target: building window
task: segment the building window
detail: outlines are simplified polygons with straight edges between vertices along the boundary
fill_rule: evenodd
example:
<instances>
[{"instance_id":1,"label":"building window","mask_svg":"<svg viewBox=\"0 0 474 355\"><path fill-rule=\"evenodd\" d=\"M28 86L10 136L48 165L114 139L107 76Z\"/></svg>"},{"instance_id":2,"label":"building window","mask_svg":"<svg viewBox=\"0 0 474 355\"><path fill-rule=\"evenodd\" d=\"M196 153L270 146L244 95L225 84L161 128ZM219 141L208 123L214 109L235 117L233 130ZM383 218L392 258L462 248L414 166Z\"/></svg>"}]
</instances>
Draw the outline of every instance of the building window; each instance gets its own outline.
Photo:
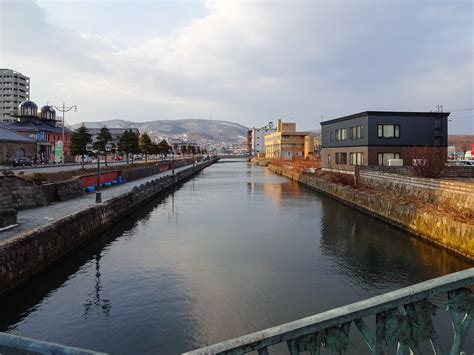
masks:
<instances>
[{"instance_id":1,"label":"building window","mask_svg":"<svg viewBox=\"0 0 474 355\"><path fill-rule=\"evenodd\" d=\"M337 164L341 164L346 165L347 163L347 153L335 153L336 158L335 159L335 163Z\"/></svg>"},{"instance_id":2,"label":"building window","mask_svg":"<svg viewBox=\"0 0 474 355\"><path fill-rule=\"evenodd\" d=\"M378 161L378 165L388 165L388 160L391 159L400 159L400 153L377 153Z\"/></svg>"},{"instance_id":3,"label":"building window","mask_svg":"<svg viewBox=\"0 0 474 355\"><path fill-rule=\"evenodd\" d=\"M400 136L400 125L393 125L379 124L378 127L378 138L399 138Z\"/></svg>"},{"instance_id":4,"label":"building window","mask_svg":"<svg viewBox=\"0 0 474 355\"><path fill-rule=\"evenodd\" d=\"M354 126L350 128L350 139L358 139L363 138L363 127L362 125L360 126Z\"/></svg>"},{"instance_id":5,"label":"building window","mask_svg":"<svg viewBox=\"0 0 474 355\"><path fill-rule=\"evenodd\" d=\"M350 164L353 165L363 165L364 163L364 154L360 152L356 152L358 153L350 153Z\"/></svg>"},{"instance_id":6,"label":"building window","mask_svg":"<svg viewBox=\"0 0 474 355\"><path fill-rule=\"evenodd\" d=\"M336 141L345 140L347 139L347 129L345 128L341 128L343 129L336 129L335 133L336 137Z\"/></svg>"},{"instance_id":7,"label":"building window","mask_svg":"<svg viewBox=\"0 0 474 355\"><path fill-rule=\"evenodd\" d=\"M328 154L328 164L331 164L331 154Z\"/></svg>"}]
</instances>

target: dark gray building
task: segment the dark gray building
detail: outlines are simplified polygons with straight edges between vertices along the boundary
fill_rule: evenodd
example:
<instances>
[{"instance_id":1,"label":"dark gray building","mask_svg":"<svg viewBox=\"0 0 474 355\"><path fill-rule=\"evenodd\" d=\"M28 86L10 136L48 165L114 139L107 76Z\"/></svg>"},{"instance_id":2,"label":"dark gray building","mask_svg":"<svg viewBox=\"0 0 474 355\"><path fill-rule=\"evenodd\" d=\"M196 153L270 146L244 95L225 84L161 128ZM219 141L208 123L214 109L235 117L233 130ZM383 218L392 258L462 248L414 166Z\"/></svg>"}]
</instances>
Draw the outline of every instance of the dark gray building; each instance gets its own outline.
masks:
<instances>
[{"instance_id":1,"label":"dark gray building","mask_svg":"<svg viewBox=\"0 0 474 355\"><path fill-rule=\"evenodd\" d=\"M321 151L322 167L334 166L342 168L350 168L355 165L386 165L389 159L403 159L405 165L411 164L410 158L417 147L431 147L435 149L447 149L448 139L448 130L447 119L450 113L428 112L367 111L327 121L321 123Z\"/></svg>"}]
</instances>

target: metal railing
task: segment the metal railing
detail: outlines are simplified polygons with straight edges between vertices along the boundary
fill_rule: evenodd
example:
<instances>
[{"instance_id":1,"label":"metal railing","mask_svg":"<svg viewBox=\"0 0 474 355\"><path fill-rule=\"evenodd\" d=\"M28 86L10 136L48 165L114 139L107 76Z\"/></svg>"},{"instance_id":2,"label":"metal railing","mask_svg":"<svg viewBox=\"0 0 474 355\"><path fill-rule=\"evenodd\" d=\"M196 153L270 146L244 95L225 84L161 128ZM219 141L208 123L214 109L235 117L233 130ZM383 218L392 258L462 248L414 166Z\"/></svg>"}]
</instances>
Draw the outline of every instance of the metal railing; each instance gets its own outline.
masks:
<instances>
[{"instance_id":1,"label":"metal railing","mask_svg":"<svg viewBox=\"0 0 474 355\"><path fill-rule=\"evenodd\" d=\"M368 347L367 353L382 354L384 349L396 346L397 354L403 354L409 350L414 354L421 354L420 343L429 340L434 354L460 354L474 315L474 295L468 287L474 285L474 268L464 270L361 301L288 323L226 341L186 353L187 355L208 354L230 354L234 355L257 351L259 355L269 354L269 348L274 345L286 342L290 355L308 352L313 355L320 354L321 348L326 348L334 354L344 354L349 346L349 333L351 325L355 324ZM432 318L434 312L438 307L431 302L430 298L437 295L447 296L447 300L443 303L446 310L450 314L453 326L454 336L450 349L442 349ZM375 324L369 328L366 318L375 316Z\"/></svg>"},{"instance_id":2,"label":"metal railing","mask_svg":"<svg viewBox=\"0 0 474 355\"><path fill-rule=\"evenodd\" d=\"M104 353L73 347L66 346L54 343L28 338L6 333L0 333L0 354L45 354L68 355L102 355Z\"/></svg>"}]
</instances>

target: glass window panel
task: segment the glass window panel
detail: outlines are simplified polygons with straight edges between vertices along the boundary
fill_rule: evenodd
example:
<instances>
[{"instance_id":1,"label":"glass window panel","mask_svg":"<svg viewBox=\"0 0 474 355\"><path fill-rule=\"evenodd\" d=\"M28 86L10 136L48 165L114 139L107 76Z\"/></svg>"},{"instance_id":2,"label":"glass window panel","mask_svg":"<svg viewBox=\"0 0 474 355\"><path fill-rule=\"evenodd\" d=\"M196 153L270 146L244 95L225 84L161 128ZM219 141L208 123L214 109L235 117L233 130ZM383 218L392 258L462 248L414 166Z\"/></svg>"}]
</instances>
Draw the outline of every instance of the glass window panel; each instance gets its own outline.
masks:
<instances>
[{"instance_id":1,"label":"glass window panel","mask_svg":"<svg viewBox=\"0 0 474 355\"><path fill-rule=\"evenodd\" d=\"M383 137L385 138L389 138L394 137L394 126L392 125L384 125L383 128Z\"/></svg>"},{"instance_id":2,"label":"glass window panel","mask_svg":"<svg viewBox=\"0 0 474 355\"><path fill-rule=\"evenodd\" d=\"M399 125L395 125L394 128L395 128L394 135L397 138L401 137L400 136L400 127Z\"/></svg>"},{"instance_id":3,"label":"glass window panel","mask_svg":"<svg viewBox=\"0 0 474 355\"><path fill-rule=\"evenodd\" d=\"M381 137L383 137L383 125L378 125L378 135L379 139Z\"/></svg>"}]
</instances>

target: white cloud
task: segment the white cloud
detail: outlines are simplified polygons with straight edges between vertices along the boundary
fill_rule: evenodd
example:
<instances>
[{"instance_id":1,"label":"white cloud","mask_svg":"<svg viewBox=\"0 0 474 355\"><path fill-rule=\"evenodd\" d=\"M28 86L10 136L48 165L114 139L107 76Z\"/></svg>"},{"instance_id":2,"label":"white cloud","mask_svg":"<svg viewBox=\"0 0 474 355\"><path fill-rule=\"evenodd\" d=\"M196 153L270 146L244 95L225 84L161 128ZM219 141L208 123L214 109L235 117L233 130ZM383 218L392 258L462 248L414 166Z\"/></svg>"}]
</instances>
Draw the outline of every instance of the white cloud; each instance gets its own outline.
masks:
<instances>
[{"instance_id":1,"label":"white cloud","mask_svg":"<svg viewBox=\"0 0 474 355\"><path fill-rule=\"evenodd\" d=\"M414 2L400 2L226 1L206 2L207 13L160 37L144 37L137 43L117 41L112 34L92 33L87 29L67 30L48 22L47 14L33 2L2 2L2 65L19 70L32 77L32 96L47 100L72 100L82 107L76 120L119 118L135 120L205 116L231 120L248 125L263 123L278 116L294 117L303 129L316 128L321 112L327 118L369 109L429 109L441 102L447 107L472 107L472 4L467 2L419 4ZM24 27L13 19L22 16ZM18 40L13 42L9 40L15 32ZM458 123L466 127L469 121ZM162 16L157 12L156 21Z\"/></svg>"}]
</instances>

